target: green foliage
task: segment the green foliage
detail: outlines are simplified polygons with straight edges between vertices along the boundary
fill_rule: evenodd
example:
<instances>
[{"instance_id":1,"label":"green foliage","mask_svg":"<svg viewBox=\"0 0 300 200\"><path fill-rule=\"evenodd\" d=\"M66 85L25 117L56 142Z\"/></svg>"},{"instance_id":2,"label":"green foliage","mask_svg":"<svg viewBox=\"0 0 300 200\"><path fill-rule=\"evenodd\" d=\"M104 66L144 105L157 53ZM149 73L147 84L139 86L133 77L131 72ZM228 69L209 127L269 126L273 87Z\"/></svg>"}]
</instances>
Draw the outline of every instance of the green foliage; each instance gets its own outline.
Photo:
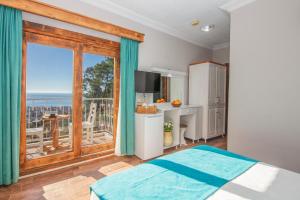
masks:
<instances>
[{"instance_id":1,"label":"green foliage","mask_svg":"<svg viewBox=\"0 0 300 200\"><path fill-rule=\"evenodd\" d=\"M171 132L173 129L173 122L171 121L167 121L169 122L165 122L164 125L164 132Z\"/></svg>"},{"instance_id":2,"label":"green foliage","mask_svg":"<svg viewBox=\"0 0 300 200\"><path fill-rule=\"evenodd\" d=\"M87 98L112 98L113 96L113 88L114 70L113 72L114 67L114 63L113 58L108 58L108 56L105 60L100 63L98 63L94 66L89 67L84 71L83 78L83 96Z\"/></svg>"}]
</instances>

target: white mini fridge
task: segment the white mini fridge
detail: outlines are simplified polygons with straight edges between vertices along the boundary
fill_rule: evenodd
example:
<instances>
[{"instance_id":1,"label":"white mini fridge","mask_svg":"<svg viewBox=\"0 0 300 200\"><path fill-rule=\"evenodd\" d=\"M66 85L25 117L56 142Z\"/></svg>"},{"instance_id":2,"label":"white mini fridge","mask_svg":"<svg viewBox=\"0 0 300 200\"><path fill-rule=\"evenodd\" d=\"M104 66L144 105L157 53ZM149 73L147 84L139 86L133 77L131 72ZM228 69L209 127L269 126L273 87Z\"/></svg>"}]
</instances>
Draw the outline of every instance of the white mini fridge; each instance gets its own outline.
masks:
<instances>
[{"instance_id":1,"label":"white mini fridge","mask_svg":"<svg viewBox=\"0 0 300 200\"><path fill-rule=\"evenodd\" d=\"M163 154L163 132L164 114L161 112L154 114L142 114L136 113L135 116L135 155L143 160L146 160L154 158L159 156Z\"/></svg>"}]
</instances>

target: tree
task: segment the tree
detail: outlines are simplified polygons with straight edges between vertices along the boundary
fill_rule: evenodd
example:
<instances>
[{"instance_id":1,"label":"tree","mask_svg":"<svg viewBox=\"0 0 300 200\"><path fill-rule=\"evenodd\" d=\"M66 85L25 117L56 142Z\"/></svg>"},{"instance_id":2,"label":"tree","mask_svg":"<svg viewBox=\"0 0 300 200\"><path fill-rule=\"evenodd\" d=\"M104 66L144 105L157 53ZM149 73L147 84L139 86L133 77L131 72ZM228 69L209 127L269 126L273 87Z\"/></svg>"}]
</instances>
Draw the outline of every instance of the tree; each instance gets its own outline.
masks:
<instances>
[{"instance_id":1,"label":"tree","mask_svg":"<svg viewBox=\"0 0 300 200\"><path fill-rule=\"evenodd\" d=\"M84 71L83 80L83 93L84 97L89 98L112 98L113 96L113 84L114 72L113 74L114 64L113 59L111 58L106 57L104 61L93 66L89 67Z\"/></svg>"}]
</instances>

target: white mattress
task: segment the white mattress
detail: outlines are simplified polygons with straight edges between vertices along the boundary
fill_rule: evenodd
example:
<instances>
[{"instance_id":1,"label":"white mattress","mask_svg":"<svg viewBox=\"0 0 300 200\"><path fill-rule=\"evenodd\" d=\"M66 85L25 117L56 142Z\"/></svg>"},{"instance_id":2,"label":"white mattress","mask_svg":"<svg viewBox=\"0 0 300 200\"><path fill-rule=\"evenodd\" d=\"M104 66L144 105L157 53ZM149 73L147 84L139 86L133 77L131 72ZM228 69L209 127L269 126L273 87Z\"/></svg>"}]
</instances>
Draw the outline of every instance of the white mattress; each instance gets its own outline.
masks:
<instances>
[{"instance_id":1,"label":"white mattress","mask_svg":"<svg viewBox=\"0 0 300 200\"><path fill-rule=\"evenodd\" d=\"M274 200L300 200L300 174L279 168L263 163L258 163L241 175L230 182L226 184L220 189L208 198L208 200ZM92 191L91 195L90 200L100 200Z\"/></svg>"}]
</instances>

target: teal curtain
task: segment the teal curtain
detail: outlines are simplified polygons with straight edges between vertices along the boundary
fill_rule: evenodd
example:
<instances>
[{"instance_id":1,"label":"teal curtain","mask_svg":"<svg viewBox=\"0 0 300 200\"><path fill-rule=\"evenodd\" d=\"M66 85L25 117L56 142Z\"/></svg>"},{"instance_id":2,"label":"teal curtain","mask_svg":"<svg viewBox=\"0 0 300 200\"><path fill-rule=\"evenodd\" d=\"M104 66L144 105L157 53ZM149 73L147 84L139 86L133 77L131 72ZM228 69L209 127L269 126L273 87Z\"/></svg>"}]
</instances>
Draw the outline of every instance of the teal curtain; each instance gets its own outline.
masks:
<instances>
[{"instance_id":1,"label":"teal curtain","mask_svg":"<svg viewBox=\"0 0 300 200\"><path fill-rule=\"evenodd\" d=\"M120 111L121 119L120 139L121 153L123 155L134 155L135 145L135 122L134 124L135 118L135 81L134 77L135 71L138 66L138 51L139 43L136 41L124 38L121 38L120 65L120 80L121 84L120 91L120 103L121 107Z\"/></svg>"},{"instance_id":2,"label":"teal curtain","mask_svg":"<svg viewBox=\"0 0 300 200\"><path fill-rule=\"evenodd\" d=\"M20 133L20 110L21 88L21 76L22 54L22 12L16 9L0 6L0 81L1 85L0 90L0 185L7 185L17 182L19 175L19 155Z\"/></svg>"}]
</instances>

